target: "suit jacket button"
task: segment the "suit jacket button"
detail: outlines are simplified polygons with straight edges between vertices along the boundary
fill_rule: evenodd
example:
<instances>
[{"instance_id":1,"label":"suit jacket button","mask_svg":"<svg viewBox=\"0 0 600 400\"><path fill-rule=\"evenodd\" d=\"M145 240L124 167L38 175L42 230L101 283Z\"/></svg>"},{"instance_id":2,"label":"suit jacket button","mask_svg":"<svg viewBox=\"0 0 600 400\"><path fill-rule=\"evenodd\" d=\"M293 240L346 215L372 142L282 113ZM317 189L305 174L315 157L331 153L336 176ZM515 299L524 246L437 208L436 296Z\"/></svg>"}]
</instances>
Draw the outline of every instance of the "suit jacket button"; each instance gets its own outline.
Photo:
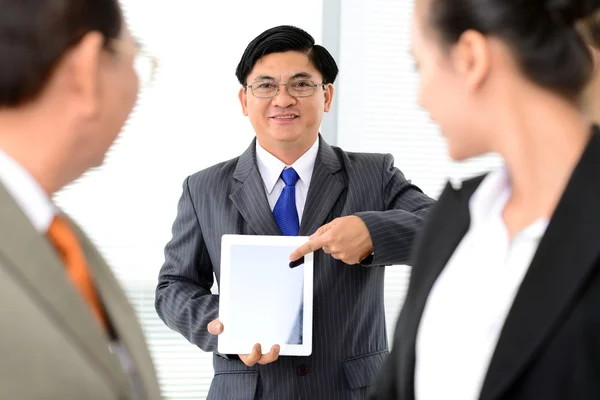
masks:
<instances>
[{"instance_id":1,"label":"suit jacket button","mask_svg":"<svg viewBox=\"0 0 600 400\"><path fill-rule=\"evenodd\" d=\"M307 376L309 372L309 368L306 365L302 364L297 369L297 371L298 375L303 376Z\"/></svg>"}]
</instances>

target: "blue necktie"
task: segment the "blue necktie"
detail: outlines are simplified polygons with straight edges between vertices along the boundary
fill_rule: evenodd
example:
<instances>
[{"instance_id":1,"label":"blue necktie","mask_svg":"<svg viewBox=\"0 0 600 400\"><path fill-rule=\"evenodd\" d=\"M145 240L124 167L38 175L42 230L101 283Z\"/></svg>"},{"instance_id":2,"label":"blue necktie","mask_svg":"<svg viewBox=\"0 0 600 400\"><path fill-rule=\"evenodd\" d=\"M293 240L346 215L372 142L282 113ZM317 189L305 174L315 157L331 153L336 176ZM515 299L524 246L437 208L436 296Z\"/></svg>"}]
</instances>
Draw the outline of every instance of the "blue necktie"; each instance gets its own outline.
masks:
<instances>
[{"instance_id":1,"label":"blue necktie","mask_svg":"<svg viewBox=\"0 0 600 400\"><path fill-rule=\"evenodd\" d=\"M281 177L285 184L285 186L282 191L273 210L274 217L282 235L287 236L297 236L299 231L299 220L296 206L295 185L299 177L297 172L292 168L282 170Z\"/></svg>"},{"instance_id":2,"label":"blue necktie","mask_svg":"<svg viewBox=\"0 0 600 400\"><path fill-rule=\"evenodd\" d=\"M293 168L289 168L282 171L281 177L285 184L285 186L282 191L273 210L274 217L282 235L287 236L297 236L299 232L299 221L295 197L295 185L299 178L297 173ZM302 328L303 314L303 307L301 304L298 317L294 325L292 333L288 344L301 344L303 340Z\"/></svg>"}]
</instances>

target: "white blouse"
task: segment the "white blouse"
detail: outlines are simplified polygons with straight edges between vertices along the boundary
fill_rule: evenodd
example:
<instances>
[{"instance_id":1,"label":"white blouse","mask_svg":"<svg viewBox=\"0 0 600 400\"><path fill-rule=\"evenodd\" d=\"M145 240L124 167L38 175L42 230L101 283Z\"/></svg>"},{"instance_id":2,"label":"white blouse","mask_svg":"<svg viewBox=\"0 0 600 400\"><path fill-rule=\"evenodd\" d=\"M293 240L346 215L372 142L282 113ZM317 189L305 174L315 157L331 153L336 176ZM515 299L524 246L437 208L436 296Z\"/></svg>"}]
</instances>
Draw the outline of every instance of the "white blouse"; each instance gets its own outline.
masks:
<instances>
[{"instance_id":1,"label":"white blouse","mask_svg":"<svg viewBox=\"0 0 600 400\"><path fill-rule=\"evenodd\" d=\"M416 400L431 400L450 399L473 400L478 399L487 370L507 315L548 224L546 219L539 220L522 230L510 240L502 218L502 213L511 193L509 176L506 169L502 168L487 175L470 199L469 207L471 220L470 228L454 252L430 292L418 330L416 347L415 390Z\"/></svg>"}]
</instances>

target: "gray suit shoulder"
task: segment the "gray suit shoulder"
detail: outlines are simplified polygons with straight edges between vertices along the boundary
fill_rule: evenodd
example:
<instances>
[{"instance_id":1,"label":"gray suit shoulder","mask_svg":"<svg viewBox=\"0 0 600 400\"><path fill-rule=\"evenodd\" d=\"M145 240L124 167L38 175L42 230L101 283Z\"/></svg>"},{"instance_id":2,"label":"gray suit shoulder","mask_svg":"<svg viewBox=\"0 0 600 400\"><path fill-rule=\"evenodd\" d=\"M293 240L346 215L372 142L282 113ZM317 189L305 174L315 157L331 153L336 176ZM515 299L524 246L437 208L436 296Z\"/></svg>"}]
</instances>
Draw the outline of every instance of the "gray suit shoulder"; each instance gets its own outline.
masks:
<instances>
[{"instance_id":1,"label":"gray suit shoulder","mask_svg":"<svg viewBox=\"0 0 600 400\"><path fill-rule=\"evenodd\" d=\"M382 165L385 159L388 158L393 161L393 157L391 154L381 153L376 153L354 152L348 152L341 150L347 157L350 161L358 165L364 165L366 164L371 165L375 164Z\"/></svg>"},{"instance_id":2,"label":"gray suit shoulder","mask_svg":"<svg viewBox=\"0 0 600 400\"><path fill-rule=\"evenodd\" d=\"M204 187L202 188L218 186L222 187L224 180L229 180L233 175L240 157L238 157L219 163L197 172L191 175L187 178L189 187Z\"/></svg>"},{"instance_id":3,"label":"gray suit shoulder","mask_svg":"<svg viewBox=\"0 0 600 400\"><path fill-rule=\"evenodd\" d=\"M349 170L360 170L364 168L374 169L374 168L381 170L385 168L388 168L394 164L394 159L393 155L386 153L349 152L338 147L332 146L337 155L342 158L345 168Z\"/></svg>"},{"instance_id":4,"label":"gray suit shoulder","mask_svg":"<svg viewBox=\"0 0 600 400\"><path fill-rule=\"evenodd\" d=\"M239 156L214 165L190 175L187 179L190 188L204 188L217 187L222 188L224 184L229 184L238 166L241 156ZM372 168L375 166L378 168L384 168L384 164L389 163L393 164L393 158L392 154L378 153L352 152L347 152L336 146L332 146L337 155L341 158L346 169L351 169Z\"/></svg>"}]
</instances>

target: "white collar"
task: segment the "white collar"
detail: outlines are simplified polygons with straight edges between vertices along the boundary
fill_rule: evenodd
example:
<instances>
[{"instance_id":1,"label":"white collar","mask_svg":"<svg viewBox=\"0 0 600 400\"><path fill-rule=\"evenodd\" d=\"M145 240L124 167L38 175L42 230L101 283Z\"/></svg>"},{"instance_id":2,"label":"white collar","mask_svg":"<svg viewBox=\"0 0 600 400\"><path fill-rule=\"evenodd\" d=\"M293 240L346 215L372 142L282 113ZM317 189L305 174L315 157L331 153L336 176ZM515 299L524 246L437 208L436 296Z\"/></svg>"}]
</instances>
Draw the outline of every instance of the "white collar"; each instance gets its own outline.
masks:
<instances>
[{"instance_id":1,"label":"white collar","mask_svg":"<svg viewBox=\"0 0 600 400\"><path fill-rule=\"evenodd\" d=\"M505 165L489 173L483 180L469 200L469 206L471 225L475 226L491 218L502 218L502 214L512 192L511 181L509 172ZM536 221L522 230L519 234L539 238L543 235L549 222L548 218L541 218Z\"/></svg>"},{"instance_id":2,"label":"white collar","mask_svg":"<svg viewBox=\"0 0 600 400\"><path fill-rule=\"evenodd\" d=\"M474 193L469 201L469 207L472 224L477 224L481 222L492 214L500 212L501 213L509 198L511 193L511 188L509 175L508 171L504 166L487 174Z\"/></svg>"},{"instance_id":3,"label":"white collar","mask_svg":"<svg viewBox=\"0 0 600 400\"><path fill-rule=\"evenodd\" d=\"M318 138L308 151L303 154L299 159L290 166L288 166L280 160L267 151L256 141L256 156L258 168L265 185L266 189L269 194L273 191L275 185L279 179L282 171L287 168L291 167L298 173L299 178L309 187L319 147L319 140Z\"/></svg>"},{"instance_id":4,"label":"white collar","mask_svg":"<svg viewBox=\"0 0 600 400\"><path fill-rule=\"evenodd\" d=\"M51 200L31 174L7 154L0 149L0 181L38 232L45 234L47 231L57 211Z\"/></svg>"}]
</instances>

